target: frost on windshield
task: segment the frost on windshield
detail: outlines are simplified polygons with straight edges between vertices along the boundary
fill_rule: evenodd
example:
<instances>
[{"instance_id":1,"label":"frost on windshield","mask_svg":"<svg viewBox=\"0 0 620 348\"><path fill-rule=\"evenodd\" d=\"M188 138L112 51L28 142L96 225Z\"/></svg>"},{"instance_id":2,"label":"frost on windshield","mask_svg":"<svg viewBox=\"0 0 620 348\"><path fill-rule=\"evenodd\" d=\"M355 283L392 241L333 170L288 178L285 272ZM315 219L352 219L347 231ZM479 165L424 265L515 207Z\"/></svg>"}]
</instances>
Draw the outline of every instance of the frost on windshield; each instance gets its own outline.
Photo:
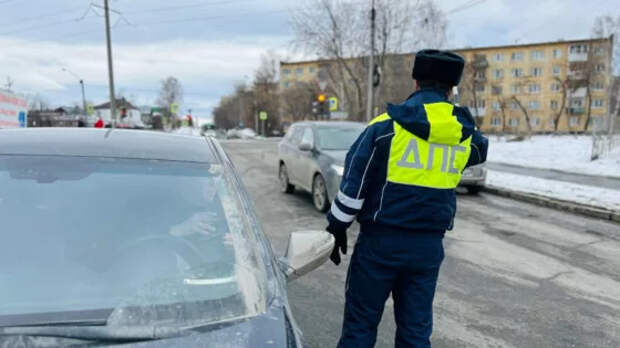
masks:
<instances>
[{"instance_id":1,"label":"frost on windshield","mask_svg":"<svg viewBox=\"0 0 620 348\"><path fill-rule=\"evenodd\" d=\"M108 320L108 325L126 326L131 325L154 325L187 326L213 323L250 317L266 311L265 270L261 263L256 250L257 243L246 217L242 212L234 186L220 175L207 178L209 183L203 183L196 188L207 201L217 200L222 207L217 211L203 211L195 212L184 221L169 228L169 235L186 243L188 250L193 250L199 253L215 253L226 256L214 261L198 263L186 253L176 255L177 272L176 276L156 279L141 285L133 297L127 299L113 311Z\"/></svg>"}]
</instances>

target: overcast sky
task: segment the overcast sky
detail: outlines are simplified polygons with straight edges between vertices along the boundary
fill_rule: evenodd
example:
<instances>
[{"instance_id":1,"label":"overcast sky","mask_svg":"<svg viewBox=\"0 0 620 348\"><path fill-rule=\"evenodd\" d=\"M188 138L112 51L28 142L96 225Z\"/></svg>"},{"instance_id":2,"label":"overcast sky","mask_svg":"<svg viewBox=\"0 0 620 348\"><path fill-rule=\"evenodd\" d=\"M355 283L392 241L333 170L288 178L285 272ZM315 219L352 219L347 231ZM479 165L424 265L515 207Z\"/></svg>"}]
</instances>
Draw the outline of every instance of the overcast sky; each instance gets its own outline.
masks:
<instances>
[{"instance_id":1,"label":"overcast sky","mask_svg":"<svg viewBox=\"0 0 620 348\"><path fill-rule=\"evenodd\" d=\"M113 14L113 37L117 91L141 105L152 105L157 96L160 80L168 76L177 76L184 86L185 94L184 112L191 107L198 116L208 116L220 97L230 92L234 84L242 80L250 81L262 53L272 48L286 57L294 56L288 49L292 36L287 14L300 0L111 0L111 7L124 15ZM67 68L85 80L87 99L96 104L107 100L107 74L104 27L100 9L89 9L90 0L0 0L0 85L4 85L7 75L14 81L13 90L25 94L39 93L52 105L72 105L80 101L81 95L77 79L61 69ZM448 23L448 46L452 48L520 43L562 39L588 38L595 17L604 14L619 15L620 11L617 0L435 0L446 14ZM92 0L96 4L103 0Z\"/></svg>"}]
</instances>

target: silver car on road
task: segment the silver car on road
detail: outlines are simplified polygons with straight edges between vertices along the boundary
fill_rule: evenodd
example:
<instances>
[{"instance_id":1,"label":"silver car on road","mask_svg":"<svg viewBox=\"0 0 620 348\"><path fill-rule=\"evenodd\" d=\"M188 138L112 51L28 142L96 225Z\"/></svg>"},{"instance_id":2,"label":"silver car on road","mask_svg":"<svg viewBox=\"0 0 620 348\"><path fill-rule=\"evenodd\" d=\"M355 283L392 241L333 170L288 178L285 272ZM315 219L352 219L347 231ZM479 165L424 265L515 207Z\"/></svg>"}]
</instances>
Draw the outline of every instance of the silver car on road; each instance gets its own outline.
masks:
<instances>
[{"instance_id":1,"label":"silver car on road","mask_svg":"<svg viewBox=\"0 0 620 348\"><path fill-rule=\"evenodd\" d=\"M293 193L296 188L311 192L315 207L320 211L326 211L331 201L337 194L344 169L344 164L346 153L365 128L365 124L354 122L335 122L316 121L295 123L289 129L286 135L279 144L279 177L282 191L286 193Z\"/></svg>"},{"instance_id":2,"label":"silver car on road","mask_svg":"<svg viewBox=\"0 0 620 348\"><path fill-rule=\"evenodd\" d=\"M338 191L343 174L345 157L349 149L365 128L365 124L354 122L338 122L311 121L295 123L291 126L286 135L279 144L279 177L282 193L293 193L296 188L311 192L314 205L321 212L325 212ZM467 168L463 173L459 186L467 189L469 193L477 193L484 187L486 179L486 170L483 164Z\"/></svg>"}]
</instances>

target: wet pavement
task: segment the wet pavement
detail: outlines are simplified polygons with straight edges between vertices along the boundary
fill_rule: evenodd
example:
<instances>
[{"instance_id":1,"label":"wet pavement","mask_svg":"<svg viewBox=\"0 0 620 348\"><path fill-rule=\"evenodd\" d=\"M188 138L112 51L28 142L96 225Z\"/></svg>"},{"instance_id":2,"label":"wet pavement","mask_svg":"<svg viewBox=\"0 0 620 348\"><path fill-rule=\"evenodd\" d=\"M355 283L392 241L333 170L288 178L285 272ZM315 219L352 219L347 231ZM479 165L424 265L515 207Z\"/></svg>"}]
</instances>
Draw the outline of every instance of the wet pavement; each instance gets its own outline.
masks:
<instances>
[{"instance_id":1,"label":"wet pavement","mask_svg":"<svg viewBox=\"0 0 620 348\"><path fill-rule=\"evenodd\" d=\"M448 233L445 238L446 258L442 266L435 303L435 327L432 339L434 348L455 347L620 347L620 225L570 214L485 194L478 196L458 195L459 209L454 231ZM324 215L314 210L308 193L280 194L277 177L277 143L272 141L223 141L224 147L229 154L253 199L259 217L276 253L283 254L289 232L300 230L320 230L326 226ZM334 347L340 334L344 301L344 285L350 252L339 267L329 263L289 285L289 295L296 319L303 331L307 347ZM394 330L392 301L388 300L379 331L376 347L393 347ZM349 251L355 242L359 229L356 223L349 231Z\"/></svg>"}]
</instances>

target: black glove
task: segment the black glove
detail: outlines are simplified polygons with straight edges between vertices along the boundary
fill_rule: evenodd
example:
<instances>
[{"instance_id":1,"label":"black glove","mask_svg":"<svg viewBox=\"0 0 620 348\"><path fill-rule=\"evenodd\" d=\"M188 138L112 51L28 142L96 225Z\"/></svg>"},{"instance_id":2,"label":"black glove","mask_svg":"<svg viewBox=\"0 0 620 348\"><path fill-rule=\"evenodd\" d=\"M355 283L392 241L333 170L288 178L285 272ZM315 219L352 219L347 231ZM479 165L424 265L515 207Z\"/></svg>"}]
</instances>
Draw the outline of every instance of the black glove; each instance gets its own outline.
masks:
<instances>
[{"instance_id":1,"label":"black glove","mask_svg":"<svg viewBox=\"0 0 620 348\"><path fill-rule=\"evenodd\" d=\"M346 229L341 229L335 228L329 225L326 230L335 237L335 244L329 259L336 265L339 265L341 261L340 251L346 255L347 251L347 238Z\"/></svg>"}]
</instances>

